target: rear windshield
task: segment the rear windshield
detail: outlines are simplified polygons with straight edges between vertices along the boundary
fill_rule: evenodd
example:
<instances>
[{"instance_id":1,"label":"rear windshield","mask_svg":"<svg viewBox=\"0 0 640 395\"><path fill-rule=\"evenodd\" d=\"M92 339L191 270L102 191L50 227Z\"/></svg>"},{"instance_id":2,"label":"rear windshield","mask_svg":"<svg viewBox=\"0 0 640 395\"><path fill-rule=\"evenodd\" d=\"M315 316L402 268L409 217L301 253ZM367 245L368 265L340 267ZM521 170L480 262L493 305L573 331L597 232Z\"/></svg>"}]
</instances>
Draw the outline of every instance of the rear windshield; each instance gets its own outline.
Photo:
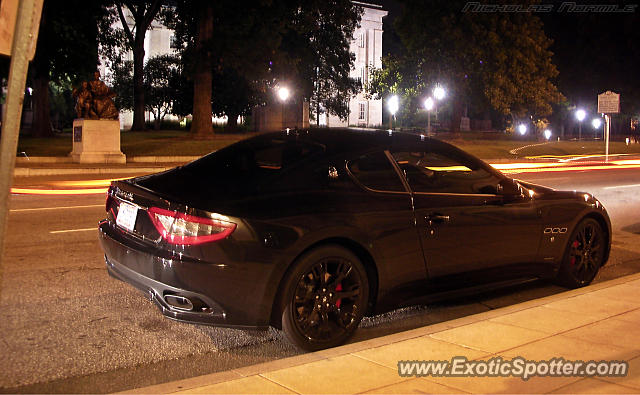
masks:
<instances>
[{"instance_id":1,"label":"rear windshield","mask_svg":"<svg viewBox=\"0 0 640 395\"><path fill-rule=\"evenodd\" d=\"M183 169L199 179L213 181L219 186L232 189L238 192L242 190L254 190L265 184L276 181L283 174L303 163L313 160L324 153L325 149L323 145L314 142L280 138L254 138L234 144L219 151L208 155L187 165Z\"/></svg>"}]
</instances>

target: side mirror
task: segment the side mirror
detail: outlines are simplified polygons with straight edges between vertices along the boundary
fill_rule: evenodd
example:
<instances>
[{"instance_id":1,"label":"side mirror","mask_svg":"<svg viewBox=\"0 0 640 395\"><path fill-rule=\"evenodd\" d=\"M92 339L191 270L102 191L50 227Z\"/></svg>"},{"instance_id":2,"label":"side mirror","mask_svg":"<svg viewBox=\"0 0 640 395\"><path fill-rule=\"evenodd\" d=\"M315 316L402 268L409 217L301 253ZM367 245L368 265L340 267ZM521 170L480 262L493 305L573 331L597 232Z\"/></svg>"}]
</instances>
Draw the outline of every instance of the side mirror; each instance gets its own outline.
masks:
<instances>
[{"instance_id":1,"label":"side mirror","mask_svg":"<svg viewBox=\"0 0 640 395\"><path fill-rule=\"evenodd\" d=\"M504 202L513 202L523 200L525 196L523 188L513 179L506 178L501 180L497 186L498 192L503 198Z\"/></svg>"}]
</instances>

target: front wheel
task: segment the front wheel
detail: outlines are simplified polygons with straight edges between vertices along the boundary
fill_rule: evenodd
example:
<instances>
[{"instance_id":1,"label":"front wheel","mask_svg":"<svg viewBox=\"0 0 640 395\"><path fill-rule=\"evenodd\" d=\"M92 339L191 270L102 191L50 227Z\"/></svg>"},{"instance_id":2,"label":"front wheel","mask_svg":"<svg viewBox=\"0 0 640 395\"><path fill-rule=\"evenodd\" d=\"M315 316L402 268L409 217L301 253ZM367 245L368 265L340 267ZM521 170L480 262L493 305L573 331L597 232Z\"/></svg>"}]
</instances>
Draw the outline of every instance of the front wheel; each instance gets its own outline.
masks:
<instances>
[{"instance_id":1,"label":"front wheel","mask_svg":"<svg viewBox=\"0 0 640 395\"><path fill-rule=\"evenodd\" d=\"M342 344L354 333L364 314L369 299L369 285L366 270L360 261L351 251L339 246L323 246L306 253L295 262L284 283L283 296L281 303L282 319L282 327L288 339L297 346L308 351L313 351L336 346Z\"/></svg>"},{"instance_id":2,"label":"front wheel","mask_svg":"<svg viewBox=\"0 0 640 395\"><path fill-rule=\"evenodd\" d=\"M565 251L558 278L561 284L571 288L577 288L590 284L595 277L600 267L604 265L604 261L607 238L600 224L595 220L590 218L586 218L579 223L572 233Z\"/></svg>"}]
</instances>

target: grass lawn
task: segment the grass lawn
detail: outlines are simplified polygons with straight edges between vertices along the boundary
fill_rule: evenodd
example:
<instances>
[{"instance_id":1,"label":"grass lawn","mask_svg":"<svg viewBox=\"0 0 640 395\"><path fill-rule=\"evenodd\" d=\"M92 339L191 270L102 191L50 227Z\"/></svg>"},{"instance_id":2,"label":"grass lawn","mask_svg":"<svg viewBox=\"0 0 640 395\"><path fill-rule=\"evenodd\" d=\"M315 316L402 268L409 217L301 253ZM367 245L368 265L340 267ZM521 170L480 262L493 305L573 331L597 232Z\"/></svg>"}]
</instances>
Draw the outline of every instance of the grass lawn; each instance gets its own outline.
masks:
<instances>
[{"instance_id":1,"label":"grass lawn","mask_svg":"<svg viewBox=\"0 0 640 395\"><path fill-rule=\"evenodd\" d=\"M256 134L255 133L233 134L215 134L211 140L193 140L188 132L182 131L147 131L143 132L121 132L121 146L123 153L129 156L200 156ZM533 141L512 140L504 139L492 140L450 139L449 142L483 159L519 158L542 155L575 155L604 154L604 141L554 141L543 144ZM72 151L72 139L70 134L63 134L52 138L34 138L21 136L18 145L18 155L22 156L21 152L25 152L29 156L66 156ZM640 144L632 144L628 146L622 142L611 142L610 147L610 154L631 153L640 153ZM510 154L509 151L527 145L532 145L518 151L517 155Z\"/></svg>"},{"instance_id":2,"label":"grass lawn","mask_svg":"<svg viewBox=\"0 0 640 395\"><path fill-rule=\"evenodd\" d=\"M218 134L209 140L193 140L188 132L180 131L147 131L143 132L121 132L121 151L128 156L198 156L203 155L253 135L253 133L239 134ZM18 143L18 156L22 156L24 151L28 156L67 156L72 150L72 139L71 134L64 134L49 138L36 138L21 136Z\"/></svg>"}]
</instances>

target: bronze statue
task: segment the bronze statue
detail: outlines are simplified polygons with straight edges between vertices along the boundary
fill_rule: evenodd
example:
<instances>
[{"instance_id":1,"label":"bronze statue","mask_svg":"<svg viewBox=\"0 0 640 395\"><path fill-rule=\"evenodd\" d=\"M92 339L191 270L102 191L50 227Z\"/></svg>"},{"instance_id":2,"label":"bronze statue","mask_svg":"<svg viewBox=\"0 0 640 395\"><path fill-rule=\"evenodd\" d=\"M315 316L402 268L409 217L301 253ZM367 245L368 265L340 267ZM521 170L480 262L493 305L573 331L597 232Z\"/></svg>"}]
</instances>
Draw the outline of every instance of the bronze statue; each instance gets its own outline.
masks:
<instances>
[{"instance_id":1,"label":"bronze statue","mask_svg":"<svg viewBox=\"0 0 640 395\"><path fill-rule=\"evenodd\" d=\"M119 114L112 99L116 95L104 82L100 81L100 73L96 71L94 74L94 80L87 82L83 82L79 90L74 88L73 95L76 99L76 112L78 118L97 119L117 119Z\"/></svg>"}]
</instances>

